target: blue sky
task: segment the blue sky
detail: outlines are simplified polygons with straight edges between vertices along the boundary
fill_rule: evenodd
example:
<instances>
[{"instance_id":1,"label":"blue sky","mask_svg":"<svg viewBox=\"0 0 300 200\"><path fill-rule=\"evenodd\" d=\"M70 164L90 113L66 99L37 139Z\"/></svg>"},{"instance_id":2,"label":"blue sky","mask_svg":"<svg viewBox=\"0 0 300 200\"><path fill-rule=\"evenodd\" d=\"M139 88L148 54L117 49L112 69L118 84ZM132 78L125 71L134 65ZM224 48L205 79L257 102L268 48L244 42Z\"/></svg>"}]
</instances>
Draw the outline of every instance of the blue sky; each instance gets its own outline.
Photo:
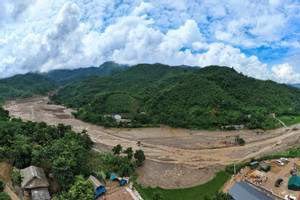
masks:
<instances>
[{"instance_id":1,"label":"blue sky","mask_svg":"<svg viewBox=\"0 0 300 200\"><path fill-rule=\"evenodd\" d=\"M233 67L238 71L250 76L261 79L269 79L286 83L300 83L300 4L298 0L193 0L94 0L75 0L71 1L63 0L50 1L46 0L2 0L0 7L0 77L7 77L19 73L25 73L31 71L45 71L64 68L72 69L82 67L97 66L106 61L112 61L134 65L138 63L154 63L158 62L171 65L188 65L204 67L208 65L223 65Z\"/></svg>"}]
</instances>

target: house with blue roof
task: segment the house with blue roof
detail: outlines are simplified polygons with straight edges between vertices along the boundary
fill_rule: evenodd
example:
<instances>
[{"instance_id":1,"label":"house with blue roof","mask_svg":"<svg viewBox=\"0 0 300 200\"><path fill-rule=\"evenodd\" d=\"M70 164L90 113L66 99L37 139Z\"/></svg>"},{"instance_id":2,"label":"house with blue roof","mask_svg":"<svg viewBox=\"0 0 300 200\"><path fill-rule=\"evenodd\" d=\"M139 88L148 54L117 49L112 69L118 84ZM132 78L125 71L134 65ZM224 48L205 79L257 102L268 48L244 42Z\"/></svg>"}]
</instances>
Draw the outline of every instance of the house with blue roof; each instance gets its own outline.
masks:
<instances>
[{"instance_id":1,"label":"house with blue roof","mask_svg":"<svg viewBox=\"0 0 300 200\"><path fill-rule=\"evenodd\" d=\"M274 199L259 191L245 182L236 182L228 191L228 193L232 196L234 200L274 200Z\"/></svg>"}]
</instances>

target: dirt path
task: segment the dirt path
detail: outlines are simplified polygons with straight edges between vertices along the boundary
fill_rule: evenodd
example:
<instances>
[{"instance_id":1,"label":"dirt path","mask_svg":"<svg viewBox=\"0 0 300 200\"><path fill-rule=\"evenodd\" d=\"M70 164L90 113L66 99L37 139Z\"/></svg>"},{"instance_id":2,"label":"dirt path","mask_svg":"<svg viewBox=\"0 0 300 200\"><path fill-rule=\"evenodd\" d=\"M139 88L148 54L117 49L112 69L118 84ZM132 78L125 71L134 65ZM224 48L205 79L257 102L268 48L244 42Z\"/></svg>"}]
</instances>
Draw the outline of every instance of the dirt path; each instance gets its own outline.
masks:
<instances>
[{"instance_id":1,"label":"dirt path","mask_svg":"<svg viewBox=\"0 0 300 200\"><path fill-rule=\"evenodd\" d=\"M19 198L6 184L5 190L4 188L4 192L8 194L11 198L13 200L19 200Z\"/></svg>"},{"instance_id":2,"label":"dirt path","mask_svg":"<svg viewBox=\"0 0 300 200\"><path fill-rule=\"evenodd\" d=\"M123 129L112 128L108 129L98 126L86 123L76 119L71 114L72 110L56 105L48 105L49 100L48 97L35 97L31 98L6 102L5 109L9 110L11 116L33 121L44 121L50 124L55 125L62 123L69 125L76 131L80 131L86 129L91 138L95 143L94 150L101 151L110 151L113 146L120 144L125 148L131 146L134 150L138 149L142 149L145 153L147 159L144 166L138 170L140 175L138 181L145 184L155 186L159 186L167 188L175 188L188 187L204 183L212 178L216 172L234 161L239 162L250 158L272 153L295 146L299 146L300 131L291 129L294 127L300 128L300 124L291 127L278 129L264 132L259 130L219 131L194 131L183 129L176 129L167 127L157 128ZM238 135L246 141L246 146L234 146L234 138ZM139 140L141 142L141 146L136 145Z\"/></svg>"}]
</instances>

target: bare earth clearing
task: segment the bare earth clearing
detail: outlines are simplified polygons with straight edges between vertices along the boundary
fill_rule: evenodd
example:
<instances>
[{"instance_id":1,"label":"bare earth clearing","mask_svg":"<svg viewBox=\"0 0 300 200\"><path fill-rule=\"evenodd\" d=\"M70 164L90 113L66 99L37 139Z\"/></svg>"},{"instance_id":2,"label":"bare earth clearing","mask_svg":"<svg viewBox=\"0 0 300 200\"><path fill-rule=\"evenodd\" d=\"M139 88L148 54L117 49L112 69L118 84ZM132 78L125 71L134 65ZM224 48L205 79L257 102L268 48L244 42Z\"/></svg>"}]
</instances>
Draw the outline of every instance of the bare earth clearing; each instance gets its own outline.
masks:
<instances>
[{"instance_id":1,"label":"bare earth clearing","mask_svg":"<svg viewBox=\"0 0 300 200\"><path fill-rule=\"evenodd\" d=\"M138 181L144 184L154 186L160 186L164 188L183 188L198 185L206 182L214 176L216 171L224 168L224 166L231 163L243 161L250 158L272 153L295 146L299 146L300 130L294 131L291 129L294 127L300 128L300 124L265 132L258 130L220 131L195 131L183 129L176 129L167 127L157 128L124 129L116 128L105 128L80 121L74 118L71 114L72 110L59 105L46 105L49 101L48 97L35 96L35 97L11 101L6 102L4 108L7 109L12 117L19 117L24 120L38 121L44 121L49 124L55 125L62 123L72 126L74 131L81 131L86 128L92 140L95 142L94 149L98 151L110 151L113 146L120 144L125 148L130 146L134 149L141 149L145 152L146 160L143 167L137 170L140 175ZM234 146L234 140L237 135L243 138L246 142L246 146ZM141 142L141 147L137 147L137 141Z\"/></svg>"}]
</instances>

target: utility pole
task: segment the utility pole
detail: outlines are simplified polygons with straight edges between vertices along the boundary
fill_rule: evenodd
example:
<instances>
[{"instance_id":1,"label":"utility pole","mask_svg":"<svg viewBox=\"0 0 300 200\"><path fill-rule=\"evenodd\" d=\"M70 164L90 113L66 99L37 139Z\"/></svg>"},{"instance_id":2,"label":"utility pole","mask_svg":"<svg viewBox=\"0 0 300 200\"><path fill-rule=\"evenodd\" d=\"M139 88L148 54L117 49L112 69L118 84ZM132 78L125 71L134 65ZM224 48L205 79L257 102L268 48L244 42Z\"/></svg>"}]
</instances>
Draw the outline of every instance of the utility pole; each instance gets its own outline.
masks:
<instances>
[{"instance_id":1,"label":"utility pole","mask_svg":"<svg viewBox=\"0 0 300 200\"><path fill-rule=\"evenodd\" d=\"M236 174L236 169L235 160L234 163L234 174Z\"/></svg>"}]
</instances>

